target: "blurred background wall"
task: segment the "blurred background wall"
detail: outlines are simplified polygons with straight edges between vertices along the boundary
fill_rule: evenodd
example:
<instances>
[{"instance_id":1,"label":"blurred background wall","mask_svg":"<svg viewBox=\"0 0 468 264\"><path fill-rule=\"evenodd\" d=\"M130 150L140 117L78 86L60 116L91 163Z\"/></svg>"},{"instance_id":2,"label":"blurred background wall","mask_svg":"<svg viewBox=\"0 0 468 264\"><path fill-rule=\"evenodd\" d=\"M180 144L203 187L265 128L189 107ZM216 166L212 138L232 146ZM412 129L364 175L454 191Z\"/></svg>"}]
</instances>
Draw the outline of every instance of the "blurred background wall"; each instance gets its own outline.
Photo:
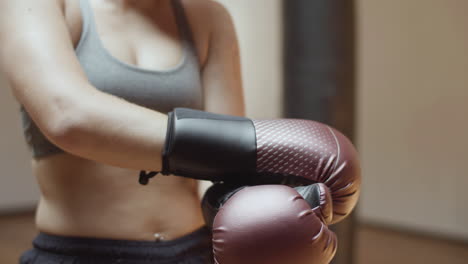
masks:
<instances>
[{"instance_id":1,"label":"blurred background wall","mask_svg":"<svg viewBox=\"0 0 468 264\"><path fill-rule=\"evenodd\" d=\"M23 138L19 116L19 106L14 99L9 88L6 84L3 77L0 75L0 163L0 213L4 212L32 209L36 202L38 195L38 189L30 168L30 156Z\"/></svg>"},{"instance_id":2,"label":"blurred background wall","mask_svg":"<svg viewBox=\"0 0 468 264\"><path fill-rule=\"evenodd\" d=\"M230 12L235 24L238 36L241 53L242 70L247 112L247 116L258 118L268 118L279 117L282 112L282 24L282 0L216 0L225 6Z\"/></svg>"},{"instance_id":3,"label":"blurred background wall","mask_svg":"<svg viewBox=\"0 0 468 264\"><path fill-rule=\"evenodd\" d=\"M364 170L363 190L359 208L359 217L361 221L377 224L381 224L468 241L468 171L465 166L468 162L468 58L468 1L460 0L357 0L358 64L358 111L357 137Z\"/></svg>"}]
</instances>

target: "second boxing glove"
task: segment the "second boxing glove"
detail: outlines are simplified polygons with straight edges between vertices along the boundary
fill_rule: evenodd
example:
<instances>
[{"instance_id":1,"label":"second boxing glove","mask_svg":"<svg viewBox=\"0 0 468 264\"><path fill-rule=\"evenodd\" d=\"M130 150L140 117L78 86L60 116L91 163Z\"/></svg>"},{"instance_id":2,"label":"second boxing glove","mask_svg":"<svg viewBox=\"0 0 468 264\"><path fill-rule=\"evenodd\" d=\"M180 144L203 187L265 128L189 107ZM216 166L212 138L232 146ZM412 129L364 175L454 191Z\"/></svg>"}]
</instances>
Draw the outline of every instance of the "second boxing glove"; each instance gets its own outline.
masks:
<instances>
[{"instance_id":1,"label":"second boxing glove","mask_svg":"<svg viewBox=\"0 0 468 264\"><path fill-rule=\"evenodd\" d=\"M205 218L208 226L212 225L213 235L213 251L216 264L264 264L302 264L306 263L315 264L327 264L335 254L337 243L336 236L327 226L327 216L323 214L331 211L331 198L324 184L314 184L303 188L299 191L287 186L275 185L266 185L243 187L230 186L219 183L213 186L206 192L202 204Z\"/></svg>"}]
</instances>

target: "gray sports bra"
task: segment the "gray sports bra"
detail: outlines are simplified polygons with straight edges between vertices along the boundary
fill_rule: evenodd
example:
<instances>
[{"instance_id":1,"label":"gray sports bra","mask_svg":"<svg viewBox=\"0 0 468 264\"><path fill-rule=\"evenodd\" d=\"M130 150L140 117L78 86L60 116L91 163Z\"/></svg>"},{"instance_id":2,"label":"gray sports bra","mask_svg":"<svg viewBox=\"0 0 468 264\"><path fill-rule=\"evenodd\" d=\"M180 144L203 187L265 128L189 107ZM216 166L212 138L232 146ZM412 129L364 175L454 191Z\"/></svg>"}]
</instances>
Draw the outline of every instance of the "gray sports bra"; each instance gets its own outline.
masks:
<instances>
[{"instance_id":1,"label":"gray sports bra","mask_svg":"<svg viewBox=\"0 0 468 264\"><path fill-rule=\"evenodd\" d=\"M128 101L157 111L166 113L177 107L186 107L196 109L202 109L202 90L199 64L189 25L180 0L172 0L177 24L183 44L183 57L180 63L171 69L158 71L142 69L119 60L111 55L104 47L97 33L92 10L88 0L80 0L83 23L83 28L81 38L75 52L91 84L101 91L120 97ZM64 152L48 140L41 132L21 105L21 112L24 135L34 157L39 157Z\"/></svg>"}]
</instances>

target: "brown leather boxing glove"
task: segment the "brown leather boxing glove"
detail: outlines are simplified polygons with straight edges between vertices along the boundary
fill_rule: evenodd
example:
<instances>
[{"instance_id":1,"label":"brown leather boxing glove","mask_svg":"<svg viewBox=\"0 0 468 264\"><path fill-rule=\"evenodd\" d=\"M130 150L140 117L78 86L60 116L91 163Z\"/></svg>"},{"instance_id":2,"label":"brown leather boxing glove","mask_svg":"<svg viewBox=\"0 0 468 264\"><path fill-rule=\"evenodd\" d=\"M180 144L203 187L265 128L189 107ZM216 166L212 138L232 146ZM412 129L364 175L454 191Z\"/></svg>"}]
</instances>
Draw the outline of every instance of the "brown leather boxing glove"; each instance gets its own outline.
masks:
<instances>
[{"instance_id":1,"label":"brown leather boxing glove","mask_svg":"<svg viewBox=\"0 0 468 264\"><path fill-rule=\"evenodd\" d=\"M288 186L276 185L264 185L248 187L238 187L221 184L216 184L207 191L203 200L204 215L208 225L212 224L213 232L213 251L216 264L222 264L307 264L325 264L330 262L336 252L337 242L335 234L327 227L326 222L330 219L332 207L330 192L323 184L315 184L305 187L301 187L299 191L306 195L305 199L298 191Z\"/></svg>"},{"instance_id":2,"label":"brown leather boxing glove","mask_svg":"<svg viewBox=\"0 0 468 264\"><path fill-rule=\"evenodd\" d=\"M163 169L161 173L214 181L222 181L228 183L251 184L285 184L291 186L308 185L314 183L323 183L330 189L333 199L333 211L331 222L336 223L350 213L358 199L361 181L359 162L355 148L345 136L329 126L309 120L290 119L252 120L248 118L222 115L177 107L169 116L168 130L163 157ZM142 183L147 182L148 176L144 171L141 175Z\"/></svg>"}]
</instances>

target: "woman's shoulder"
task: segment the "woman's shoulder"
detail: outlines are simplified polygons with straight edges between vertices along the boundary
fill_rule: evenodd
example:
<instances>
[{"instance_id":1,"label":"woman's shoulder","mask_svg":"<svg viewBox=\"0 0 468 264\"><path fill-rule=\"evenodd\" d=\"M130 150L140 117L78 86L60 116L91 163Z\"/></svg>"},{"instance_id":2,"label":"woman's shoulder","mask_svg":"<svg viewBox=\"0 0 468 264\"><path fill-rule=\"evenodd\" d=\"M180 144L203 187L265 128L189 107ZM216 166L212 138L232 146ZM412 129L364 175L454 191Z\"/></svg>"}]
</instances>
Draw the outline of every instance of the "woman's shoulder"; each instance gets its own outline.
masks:
<instances>
[{"instance_id":1,"label":"woman's shoulder","mask_svg":"<svg viewBox=\"0 0 468 264\"><path fill-rule=\"evenodd\" d=\"M230 16L227 8L223 4L218 1L212 0L180 0L187 11L202 18L208 23L218 22L222 22L227 19L230 20Z\"/></svg>"},{"instance_id":2,"label":"woman's shoulder","mask_svg":"<svg viewBox=\"0 0 468 264\"><path fill-rule=\"evenodd\" d=\"M207 60L209 51L212 47L214 35L218 36L219 34L230 35L236 35L232 30L217 30L221 26L232 26L232 21L228 11L221 3L213 0L180 0L187 16L194 38L195 44L197 47L201 65L205 64Z\"/></svg>"}]
</instances>

